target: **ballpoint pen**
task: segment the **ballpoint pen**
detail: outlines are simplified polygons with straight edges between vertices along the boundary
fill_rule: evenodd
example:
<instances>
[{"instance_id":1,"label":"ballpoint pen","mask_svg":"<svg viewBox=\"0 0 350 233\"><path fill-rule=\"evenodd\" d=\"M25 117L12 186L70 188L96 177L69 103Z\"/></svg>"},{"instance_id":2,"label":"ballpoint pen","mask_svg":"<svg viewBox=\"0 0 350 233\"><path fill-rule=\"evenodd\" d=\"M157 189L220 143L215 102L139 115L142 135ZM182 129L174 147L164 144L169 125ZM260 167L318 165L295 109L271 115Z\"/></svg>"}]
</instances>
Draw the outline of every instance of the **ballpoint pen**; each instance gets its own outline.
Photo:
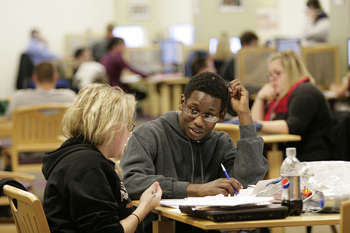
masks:
<instances>
[{"instance_id":1,"label":"ballpoint pen","mask_svg":"<svg viewBox=\"0 0 350 233\"><path fill-rule=\"evenodd\" d=\"M230 177L227 172L225 168L221 162L221 166L222 168L224 173L228 180L230 180ZM238 193L234 188L234 195L237 195Z\"/></svg>"}]
</instances>

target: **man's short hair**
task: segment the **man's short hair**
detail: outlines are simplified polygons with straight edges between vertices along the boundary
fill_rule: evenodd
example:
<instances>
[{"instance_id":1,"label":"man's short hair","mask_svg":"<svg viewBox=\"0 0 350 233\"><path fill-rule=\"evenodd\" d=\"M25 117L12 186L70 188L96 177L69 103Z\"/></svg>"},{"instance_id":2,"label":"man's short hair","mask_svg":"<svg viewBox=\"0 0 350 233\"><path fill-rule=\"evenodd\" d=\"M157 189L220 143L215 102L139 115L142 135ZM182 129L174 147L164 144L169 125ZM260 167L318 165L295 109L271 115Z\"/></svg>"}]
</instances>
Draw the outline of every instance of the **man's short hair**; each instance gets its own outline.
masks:
<instances>
[{"instance_id":1,"label":"man's short hair","mask_svg":"<svg viewBox=\"0 0 350 233\"><path fill-rule=\"evenodd\" d=\"M205 68L206 68L207 64L207 57L196 57L192 63L191 66L191 71L193 75L195 75L199 73L199 71Z\"/></svg>"},{"instance_id":2,"label":"man's short hair","mask_svg":"<svg viewBox=\"0 0 350 233\"><path fill-rule=\"evenodd\" d=\"M74 53L74 58L77 59L81 56L82 56L84 52L86 49L85 47L81 47L81 48L76 49Z\"/></svg>"},{"instance_id":3,"label":"man's short hair","mask_svg":"<svg viewBox=\"0 0 350 233\"><path fill-rule=\"evenodd\" d=\"M34 73L36 76L39 83L49 82L53 82L56 71L54 65L48 62L43 62L41 63L40 63L34 67Z\"/></svg>"},{"instance_id":4,"label":"man's short hair","mask_svg":"<svg viewBox=\"0 0 350 233\"><path fill-rule=\"evenodd\" d=\"M185 99L191 98L190 97L193 91L200 91L220 99L221 101L221 111L225 110L227 106L229 98L228 88L223 78L216 74L211 72L204 72L196 75L192 78L190 80L186 86L185 89L184 93Z\"/></svg>"},{"instance_id":5,"label":"man's short hair","mask_svg":"<svg viewBox=\"0 0 350 233\"><path fill-rule=\"evenodd\" d=\"M106 47L107 51L108 51L112 50L114 46L121 44L125 44L124 39L123 39L119 37L116 37L109 39L107 46L107 49Z\"/></svg>"},{"instance_id":6,"label":"man's short hair","mask_svg":"<svg viewBox=\"0 0 350 233\"><path fill-rule=\"evenodd\" d=\"M308 0L306 4L307 6L307 7L315 9L322 9L322 7L319 1L317 0Z\"/></svg>"},{"instance_id":7,"label":"man's short hair","mask_svg":"<svg viewBox=\"0 0 350 233\"><path fill-rule=\"evenodd\" d=\"M247 31L243 33L242 33L240 37L241 45L243 46L250 45L253 41L257 41L258 40L258 36L252 31Z\"/></svg>"},{"instance_id":8,"label":"man's short hair","mask_svg":"<svg viewBox=\"0 0 350 233\"><path fill-rule=\"evenodd\" d=\"M37 29L32 29L30 33L30 34L32 38L36 38L39 32Z\"/></svg>"}]
</instances>

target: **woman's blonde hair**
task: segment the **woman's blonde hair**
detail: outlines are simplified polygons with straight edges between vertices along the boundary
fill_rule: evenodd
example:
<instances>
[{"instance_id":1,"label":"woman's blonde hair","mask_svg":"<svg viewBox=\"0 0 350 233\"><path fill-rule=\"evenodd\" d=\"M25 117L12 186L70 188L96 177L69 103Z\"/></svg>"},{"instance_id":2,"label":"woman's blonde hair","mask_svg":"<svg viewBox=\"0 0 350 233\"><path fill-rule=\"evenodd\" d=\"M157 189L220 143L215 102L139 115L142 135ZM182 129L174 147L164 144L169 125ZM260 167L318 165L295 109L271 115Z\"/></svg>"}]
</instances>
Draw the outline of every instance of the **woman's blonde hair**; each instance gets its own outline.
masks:
<instances>
[{"instance_id":1,"label":"woman's blonde hair","mask_svg":"<svg viewBox=\"0 0 350 233\"><path fill-rule=\"evenodd\" d=\"M280 98L284 96L288 91L294 83L303 78L308 77L310 81L310 82L314 83L314 79L313 78L300 58L297 54L292 51L283 51L271 55L269 58L268 62L270 63L275 60L280 60L285 76L286 79L285 86L283 93L280 93Z\"/></svg>"},{"instance_id":2,"label":"woman's blonde hair","mask_svg":"<svg viewBox=\"0 0 350 233\"><path fill-rule=\"evenodd\" d=\"M63 135L68 138L75 137L82 137L84 141L91 143L96 146L108 143L112 140L116 132L115 127L129 127L133 124L135 111L136 102L134 96L127 94L121 89L118 87L112 87L106 84L91 84L80 90L74 102L67 110L62 120L63 130Z\"/></svg>"}]
</instances>

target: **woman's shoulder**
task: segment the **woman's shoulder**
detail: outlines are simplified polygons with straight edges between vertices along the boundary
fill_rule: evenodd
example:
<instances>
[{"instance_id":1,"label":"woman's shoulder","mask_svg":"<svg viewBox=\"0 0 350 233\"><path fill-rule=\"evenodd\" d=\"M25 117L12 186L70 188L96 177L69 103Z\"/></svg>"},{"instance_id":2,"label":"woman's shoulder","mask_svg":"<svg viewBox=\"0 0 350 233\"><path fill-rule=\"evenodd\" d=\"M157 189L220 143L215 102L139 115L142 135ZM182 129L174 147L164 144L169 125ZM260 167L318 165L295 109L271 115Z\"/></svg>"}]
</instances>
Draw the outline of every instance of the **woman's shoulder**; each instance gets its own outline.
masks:
<instances>
[{"instance_id":1,"label":"woman's shoulder","mask_svg":"<svg viewBox=\"0 0 350 233\"><path fill-rule=\"evenodd\" d=\"M308 95L322 95L322 93L318 87L314 84L310 82L306 82L298 86L293 93L295 95L301 95L299 94Z\"/></svg>"}]
</instances>

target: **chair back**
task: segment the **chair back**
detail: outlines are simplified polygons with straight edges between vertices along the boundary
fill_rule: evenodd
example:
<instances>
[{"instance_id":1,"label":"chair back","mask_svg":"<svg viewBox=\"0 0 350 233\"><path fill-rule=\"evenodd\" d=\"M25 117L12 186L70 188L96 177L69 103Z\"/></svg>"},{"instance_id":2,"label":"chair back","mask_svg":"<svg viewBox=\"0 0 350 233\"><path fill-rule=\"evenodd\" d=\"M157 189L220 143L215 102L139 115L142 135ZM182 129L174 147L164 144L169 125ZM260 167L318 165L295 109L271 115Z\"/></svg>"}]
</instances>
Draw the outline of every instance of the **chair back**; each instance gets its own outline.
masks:
<instances>
[{"instance_id":1,"label":"chair back","mask_svg":"<svg viewBox=\"0 0 350 233\"><path fill-rule=\"evenodd\" d=\"M43 209L40 201L35 195L31 193L14 187L9 185L5 185L3 189L5 195L9 198L11 210L12 214L13 214L17 230L17 233L50 233L50 229Z\"/></svg>"},{"instance_id":2,"label":"chair back","mask_svg":"<svg viewBox=\"0 0 350 233\"><path fill-rule=\"evenodd\" d=\"M346 233L350 232L350 220L349 222L350 216L350 200L343 202L341 206L340 215L341 216L340 223L340 232L342 233Z\"/></svg>"},{"instance_id":3,"label":"chair back","mask_svg":"<svg viewBox=\"0 0 350 233\"><path fill-rule=\"evenodd\" d=\"M262 87L265 84L269 82L269 80L267 76L268 72L268 59L270 55L277 51L272 48L267 48L259 47L257 48L245 48L238 51L236 58L236 64L235 74L238 79L246 86Z\"/></svg>"},{"instance_id":4,"label":"chair back","mask_svg":"<svg viewBox=\"0 0 350 233\"><path fill-rule=\"evenodd\" d=\"M61 128L61 121L66 110L68 106L63 104L50 104L48 105L38 105L25 107L21 107L14 110L13 115L13 125L15 126L13 130L12 143L17 146L27 144L25 145L29 145L53 143L60 143L59 137L62 133Z\"/></svg>"},{"instance_id":5,"label":"chair back","mask_svg":"<svg viewBox=\"0 0 350 233\"><path fill-rule=\"evenodd\" d=\"M230 124L221 123L217 123L215 126L214 130L217 131L223 131L227 133L233 141L236 146L238 140L240 137L240 132L239 127L238 125Z\"/></svg>"},{"instance_id":6,"label":"chair back","mask_svg":"<svg viewBox=\"0 0 350 233\"><path fill-rule=\"evenodd\" d=\"M302 57L307 68L315 80L317 86L323 89L328 89L332 83L340 84L339 50L337 46L333 46L325 44L322 44L317 46L311 47L302 48L301 53Z\"/></svg>"}]
</instances>

